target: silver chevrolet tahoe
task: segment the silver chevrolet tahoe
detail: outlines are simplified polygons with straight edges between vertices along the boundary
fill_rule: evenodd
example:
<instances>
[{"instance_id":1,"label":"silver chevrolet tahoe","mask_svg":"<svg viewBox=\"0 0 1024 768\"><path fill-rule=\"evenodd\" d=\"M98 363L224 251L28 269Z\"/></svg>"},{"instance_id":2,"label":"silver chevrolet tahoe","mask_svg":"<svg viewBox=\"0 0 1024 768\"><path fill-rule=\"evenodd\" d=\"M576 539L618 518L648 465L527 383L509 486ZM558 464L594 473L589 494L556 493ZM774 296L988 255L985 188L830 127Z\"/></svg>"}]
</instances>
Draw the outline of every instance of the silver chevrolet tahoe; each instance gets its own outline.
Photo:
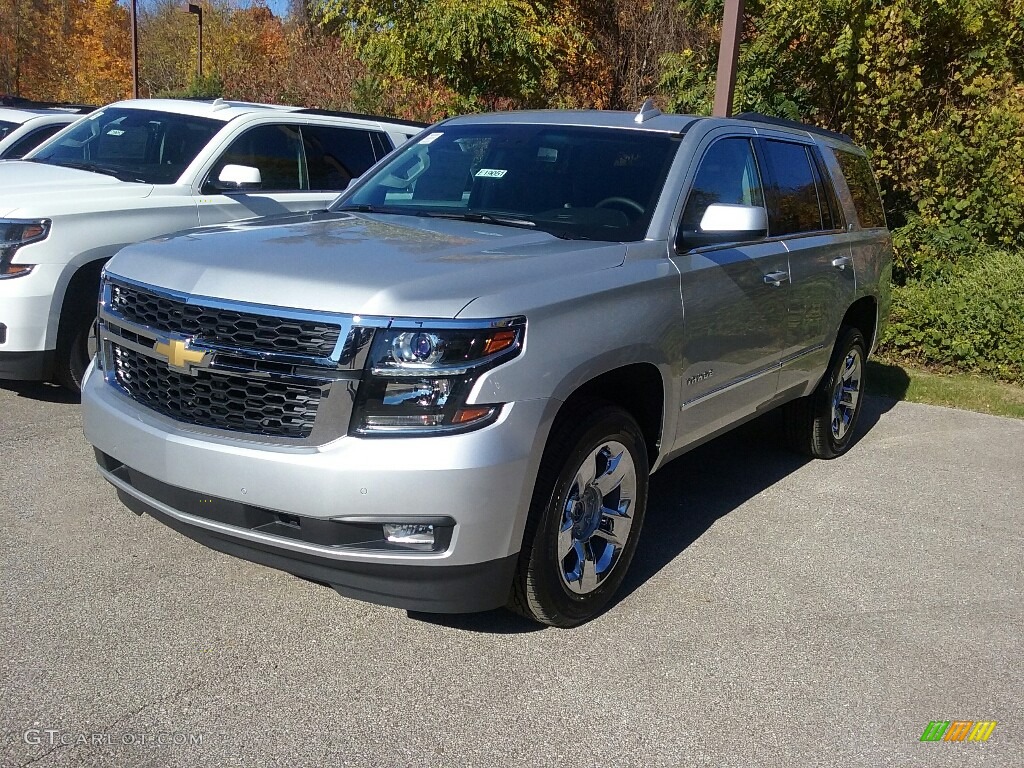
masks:
<instances>
[{"instance_id":1,"label":"silver chevrolet tahoe","mask_svg":"<svg viewBox=\"0 0 1024 768\"><path fill-rule=\"evenodd\" d=\"M99 351L83 385L85 431L104 475L130 510L147 514L216 549L330 585L343 595L428 613L480 611L506 605L542 623L572 627L606 608L631 563L643 521L650 474L679 454L771 409L783 406L787 441L812 456L831 460L850 448L863 398L865 363L888 313L891 246L877 187L864 152L842 135L752 115L723 119L661 114L648 103L638 114L599 111L498 113L451 119L431 127L368 172L327 210L195 230L125 248L107 264L100 289Z\"/></svg>"}]
</instances>

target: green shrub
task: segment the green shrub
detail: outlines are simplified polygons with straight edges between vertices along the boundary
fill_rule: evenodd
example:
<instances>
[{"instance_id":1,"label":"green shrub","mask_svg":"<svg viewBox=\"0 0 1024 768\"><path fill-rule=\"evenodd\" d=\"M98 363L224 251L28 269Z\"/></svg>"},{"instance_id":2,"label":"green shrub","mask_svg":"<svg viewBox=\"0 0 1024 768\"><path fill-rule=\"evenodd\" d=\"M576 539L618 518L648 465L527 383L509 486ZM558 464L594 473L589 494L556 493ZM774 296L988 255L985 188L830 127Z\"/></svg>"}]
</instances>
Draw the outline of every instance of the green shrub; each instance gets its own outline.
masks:
<instances>
[{"instance_id":1,"label":"green shrub","mask_svg":"<svg viewBox=\"0 0 1024 768\"><path fill-rule=\"evenodd\" d=\"M882 339L882 351L887 355L932 368L985 374L1007 381L1024 384L1024 250L1003 250L981 246L968 258L962 258L930 276L909 280L905 286L894 286L890 323Z\"/></svg>"}]
</instances>

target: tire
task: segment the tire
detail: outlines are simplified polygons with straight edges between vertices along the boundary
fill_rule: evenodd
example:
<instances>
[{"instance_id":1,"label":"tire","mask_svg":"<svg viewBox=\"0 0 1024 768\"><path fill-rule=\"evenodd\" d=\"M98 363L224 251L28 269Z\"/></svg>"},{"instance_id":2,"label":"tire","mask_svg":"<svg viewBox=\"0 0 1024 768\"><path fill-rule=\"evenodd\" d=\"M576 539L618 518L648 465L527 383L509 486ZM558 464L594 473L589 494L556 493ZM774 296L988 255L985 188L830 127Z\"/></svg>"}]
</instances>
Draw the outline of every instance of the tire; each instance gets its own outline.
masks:
<instances>
[{"instance_id":1,"label":"tire","mask_svg":"<svg viewBox=\"0 0 1024 768\"><path fill-rule=\"evenodd\" d=\"M577 409L558 420L542 459L508 607L526 617L550 626L573 627L592 619L602 611L620 586L636 548L646 508L649 467L645 441L637 422L624 410L598 401Z\"/></svg>"},{"instance_id":2,"label":"tire","mask_svg":"<svg viewBox=\"0 0 1024 768\"><path fill-rule=\"evenodd\" d=\"M843 326L825 374L812 394L788 404L785 409L787 441L794 450L819 459L831 459L843 455L850 447L863 404L867 347L861 331L855 327Z\"/></svg>"},{"instance_id":3,"label":"tire","mask_svg":"<svg viewBox=\"0 0 1024 768\"><path fill-rule=\"evenodd\" d=\"M95 328L99 273L97 269L94 280L90 274L80 283L73 284L63 306L59 323L53 377L56 383L75 393L80 393L85 371L95 351Z\"/></svg>"}]
</instances>

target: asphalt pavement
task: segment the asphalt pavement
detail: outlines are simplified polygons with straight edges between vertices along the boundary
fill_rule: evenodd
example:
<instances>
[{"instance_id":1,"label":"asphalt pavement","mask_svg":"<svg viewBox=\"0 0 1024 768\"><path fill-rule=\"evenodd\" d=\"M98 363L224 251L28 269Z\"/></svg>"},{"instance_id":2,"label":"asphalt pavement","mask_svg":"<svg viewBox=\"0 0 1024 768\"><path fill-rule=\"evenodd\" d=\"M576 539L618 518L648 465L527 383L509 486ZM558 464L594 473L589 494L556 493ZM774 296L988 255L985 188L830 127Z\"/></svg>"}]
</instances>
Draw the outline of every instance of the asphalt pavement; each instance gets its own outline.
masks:
<instances>
[{"instance_id":1,"label":"asphalt pavement","mask_svg":"<svg viewBox=\"0 0 1024 768\"><path fill-rule=\"evenodd\" d=\"M669 464L653 478L647 524L621 599L602 617L574 630L542 629L503 611L451 618L421 615L344 599L329 589L209 550L148 518L127 512L98 473L81 431L80 406L53 387L11 386L0 388L0 763L4 766L712 766L923 766L1024 766L1024 541L1024 422L869 397L855 447L833 462L807 462L780 447L777 415L770 415ZM996 721L988 741L920 741L929 721Z\"/></svg>"}]
</instances>

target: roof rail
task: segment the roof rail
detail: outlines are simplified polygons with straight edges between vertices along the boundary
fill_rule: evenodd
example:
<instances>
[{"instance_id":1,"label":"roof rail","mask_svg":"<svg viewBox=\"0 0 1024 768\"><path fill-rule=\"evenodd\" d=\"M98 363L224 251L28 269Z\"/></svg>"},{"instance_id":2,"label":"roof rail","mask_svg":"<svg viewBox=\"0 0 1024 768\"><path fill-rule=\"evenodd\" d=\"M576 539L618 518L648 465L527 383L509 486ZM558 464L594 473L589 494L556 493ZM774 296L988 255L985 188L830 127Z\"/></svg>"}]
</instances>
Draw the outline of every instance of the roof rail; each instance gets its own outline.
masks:
<instances>
[{"instance_id":1,"label":"roof rail","mask_svg":"<svg viewBox=\"0 0 1024 768\"><path fill-rule=\"evenodd\" d=\"M854 144L853 139L848 135L796 121L780 118L767 116L753 112L746 112L733 116L734 119L767 124L799 130Z\"/></svg>"},{"instance_id":2,"label":"roof rail","mask_svg":"<svg viewBox=\"0 0 1024 768\"><path fill-rule=\"evenodd\" d=\"M429 127L429 123L376 115L312 108L302 108L295 110L295 113L360 119L397 123L414 127L423 128Z\"/></svg>"}]
</instances>

